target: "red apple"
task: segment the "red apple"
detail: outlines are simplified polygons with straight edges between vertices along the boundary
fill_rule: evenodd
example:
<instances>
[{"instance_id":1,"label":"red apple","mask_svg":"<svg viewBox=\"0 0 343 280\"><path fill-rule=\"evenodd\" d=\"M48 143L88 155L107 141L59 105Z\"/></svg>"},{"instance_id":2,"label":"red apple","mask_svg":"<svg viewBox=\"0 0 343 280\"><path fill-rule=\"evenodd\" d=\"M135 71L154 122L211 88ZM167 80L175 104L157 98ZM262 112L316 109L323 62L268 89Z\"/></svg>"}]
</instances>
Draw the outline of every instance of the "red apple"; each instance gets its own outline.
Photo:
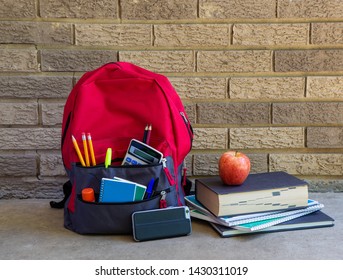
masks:
<instances>
[{"instance_id":1,"label":"red apple","mask_svg":"<svg viewBox=\"0 0 343 280\"><path fill-rule=\"evenodd\" d=\"M250 159L244 154L240 152L232 151L227 151L220 156L219 163L219 175L225 185L241 185L246 179L249 174L250 170Z\"/></svg>"}]
</instances>

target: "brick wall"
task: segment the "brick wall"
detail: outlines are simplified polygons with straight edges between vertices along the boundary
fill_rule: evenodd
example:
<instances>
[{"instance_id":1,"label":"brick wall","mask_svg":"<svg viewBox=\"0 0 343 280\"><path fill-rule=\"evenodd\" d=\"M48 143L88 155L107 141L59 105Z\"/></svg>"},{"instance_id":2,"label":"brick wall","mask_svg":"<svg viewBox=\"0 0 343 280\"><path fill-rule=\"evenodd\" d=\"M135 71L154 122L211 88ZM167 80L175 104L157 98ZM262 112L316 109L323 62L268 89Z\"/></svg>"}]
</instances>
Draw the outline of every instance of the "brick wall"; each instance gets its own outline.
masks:
<instances>
[{"instance_id":1,"label":"brick wall","mask_svg":"<svg viewBox=\"0 0 343 280\"><path fill-rule=\"evenodd\" d=\"M66 179L59 149L62 112L65 100L76 81L83 73L110 61L129 61L151 70L167 75L181 96L194 127L195 137L193 150L187 160L189 169L193 176L217 174L217 162L221 153L228 149L239 149L251 156L253 172L284 170L310 181L312 190L327 191L343 191L343 1L335 0L164 0L157 1L139 0L81 0L77 1L55 0L1 0L0 23L0 197L61 197L61 185Z\"/></svg>"}]
</instances>

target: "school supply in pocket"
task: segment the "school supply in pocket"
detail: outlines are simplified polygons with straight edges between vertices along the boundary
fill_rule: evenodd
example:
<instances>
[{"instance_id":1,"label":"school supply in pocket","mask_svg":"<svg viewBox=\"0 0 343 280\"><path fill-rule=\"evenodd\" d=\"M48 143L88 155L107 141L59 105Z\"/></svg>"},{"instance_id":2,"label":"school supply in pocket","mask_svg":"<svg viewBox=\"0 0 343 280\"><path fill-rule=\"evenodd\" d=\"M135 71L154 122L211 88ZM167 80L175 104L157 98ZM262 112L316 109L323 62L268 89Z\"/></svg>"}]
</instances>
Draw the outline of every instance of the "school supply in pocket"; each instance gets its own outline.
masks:
<instances>
[{"instance_id":1,"label":"school supply in pocket","mask_svg":"<svg viewBox=\"0 0 343 280\"><path fill-rule=\"evenodd\" d=\"M92 233L132 233L131 216L133 212L171 206L181 206L185 204L184 195L188 193L186 171L184 160L192 147L193 131L181 100L169 81L165 76L149 71L127 62L115 62L106 64L83 75L74 87L66 102L63 115L61 147L63 162L72 186L71 193L64 205L64 224L66 228L82 234ZM118 200L118 196L112 201L104 201L104 190L101 195L101 181L108 179L113 180L115 176L146 187L141 199L130 197L130 201ZM81 194L84 188L93 188L95 197L95 202L84 201ZM138 194L137 189L130 194Z\"/></svg>"},{"instance_id":2,"label":"school supply in pocket","mask_svg":"<svg viewBox=\"0 0 343 280\"><path fill-rule=\"evenodd\" d=\"M154 164L160 164L163 158L163 154L162 153L146 144L135 139L132 139L130 143L129 147L122 163L122 165L137 165Z\"/></svg>"},{"instance_id":3,"label":"school supply in pocket","mask_svg":"<svg viewBox=\"0 0 343 280\"><path fill-rule=\"evenodd\" d=\"M116 177L112 179L106 178L102 178L100 187L99 200L100 203L109 202L129 202L138 201L143 200L146 189L145 185L138 184L132 181L124 180L120 178Z\"/></svg>"}]
</instances>

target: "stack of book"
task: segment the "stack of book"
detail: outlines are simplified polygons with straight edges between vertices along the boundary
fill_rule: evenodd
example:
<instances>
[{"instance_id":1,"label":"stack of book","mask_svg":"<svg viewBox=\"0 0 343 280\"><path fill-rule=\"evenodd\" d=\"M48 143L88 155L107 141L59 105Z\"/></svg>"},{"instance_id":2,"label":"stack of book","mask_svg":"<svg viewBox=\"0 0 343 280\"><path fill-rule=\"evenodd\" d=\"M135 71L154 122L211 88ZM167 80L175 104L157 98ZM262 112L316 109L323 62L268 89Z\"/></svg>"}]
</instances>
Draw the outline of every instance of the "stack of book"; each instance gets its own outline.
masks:
<instances>
[{"instance_id":1,"label":"stack of book","mask_svg":"<svg viewBox=\"0 0 343 280\"><path fill-rule=\"evenodd\" d=\"M192 217L208 221L221 236L226 237L250 233L268 232L311 228L333 226L335 221L330 217L321 211L324 205L308 198L308 184L304 181L284 172L271 172L267 173L250 174L244 183L239 186L225 186L222 182L219 176L203 178L195 180L195 195L185 196L186 203L191 210Z\"/></svg>"}]
</instances>

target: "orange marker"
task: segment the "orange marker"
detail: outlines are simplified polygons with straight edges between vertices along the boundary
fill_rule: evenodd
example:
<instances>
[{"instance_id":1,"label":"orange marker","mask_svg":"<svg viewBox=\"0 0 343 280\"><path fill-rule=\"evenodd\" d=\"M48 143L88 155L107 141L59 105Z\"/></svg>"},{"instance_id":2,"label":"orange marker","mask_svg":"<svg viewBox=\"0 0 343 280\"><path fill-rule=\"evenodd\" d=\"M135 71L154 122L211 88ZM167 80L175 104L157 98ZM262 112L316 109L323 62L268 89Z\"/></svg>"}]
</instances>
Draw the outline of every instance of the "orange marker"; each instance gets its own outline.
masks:
<instances>
[{"instance_id":1,"label":"orange marker","mask_svg":"<svg viewBox=\"0 0 343 280\"><path fill-rule=\"evenodd\" d=\"M84 151L86 166L88 166L89 168L90 164L90 163L88 151L88 147L85 133L82 133L82 138Z\"/></svg>"},{"instance_id":2,"label":"orange marker","mask_svg":"<svg viewBox=\"0 0 343 280\"><path fill-rule=\"evenodd\" d=\"M74 136L72 134L72 141L76 152L80 161L82 166L86 166L86 164L85 163L82 155L76 140Z\"/></svg>"},{"instance_id":3,"label":"orange marker","mask_svg":"<svg viewBox=\"0 0 343 280\"><path fill-rule=\"evenodd\" d=\"M89 133L88 132L87 137L89 148L90 155L91 157L92 165L95 166L96 166L96 161L95 157L94 150L92 142L91 134Z\"/></svg>"}]
</instances>

